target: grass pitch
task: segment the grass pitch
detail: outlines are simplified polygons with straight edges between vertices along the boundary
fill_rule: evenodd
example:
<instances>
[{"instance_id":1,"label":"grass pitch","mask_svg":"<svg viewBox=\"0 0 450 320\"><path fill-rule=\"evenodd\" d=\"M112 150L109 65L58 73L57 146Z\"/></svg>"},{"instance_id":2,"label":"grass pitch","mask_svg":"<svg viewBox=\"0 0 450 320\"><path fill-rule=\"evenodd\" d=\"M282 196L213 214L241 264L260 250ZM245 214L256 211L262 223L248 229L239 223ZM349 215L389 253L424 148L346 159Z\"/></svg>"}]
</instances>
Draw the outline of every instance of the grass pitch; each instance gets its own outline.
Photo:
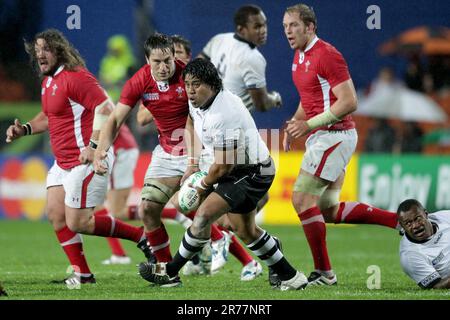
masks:
<instances>
[{"instance_id":1,"label":"grass pitch","mask_svg":"<svg viewBox=\"0 0 450 320\"><path fill-rule=\"evenodd\" d=\"M240 282L239 277L242 266L234 257L230 257L229 261L221 272L212 276L182 277L183 288L162 288L151 286L139 277L135 264L143 260L141 252L131 242L124 242L125 247L134 262L130 265L102 266L101 261L109 256L110 252L105 240L98 237L84 236L84 248L91 269L96 275L97 285L83 285L80 289L69 290L65 285L51 284L51 280L65 278L68 263L64 254L49 223L45 221L39 222L1 220L0 225L0 280L8 293L9 297L0 297L0 300L37 299L89 300L94 299L117 300L139 299L152 300L274 300L309 299L450 299L450 290L423 291L402 272L399 262L398 249L400 237L396 231L376 226L337 226L329 225L327 240L333 266L338 276L338 286L309 288L303 291L289 292L282 292L271 289L268 284L266 267L262 276L251 282ZM313 268L312 260L302 229L294 226L264 226L270 233L279 237L283 242L285 255L294 266L308 274ZM180 225L166 224L171 237L172 254L176 252L184 230ZM367 283L373 272L369 266L377 266L380 271L380 289L368 289Z\"/></svg>"}]
</instances>

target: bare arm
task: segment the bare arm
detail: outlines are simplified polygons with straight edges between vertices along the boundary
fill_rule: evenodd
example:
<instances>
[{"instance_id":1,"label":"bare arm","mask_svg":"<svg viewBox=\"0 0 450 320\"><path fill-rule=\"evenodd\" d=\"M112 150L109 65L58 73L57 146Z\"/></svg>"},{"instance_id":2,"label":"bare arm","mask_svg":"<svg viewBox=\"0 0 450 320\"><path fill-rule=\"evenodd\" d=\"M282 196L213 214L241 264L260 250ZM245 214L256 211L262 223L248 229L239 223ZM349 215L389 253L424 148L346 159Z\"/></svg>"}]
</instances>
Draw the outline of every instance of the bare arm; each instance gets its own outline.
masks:
<instances>
[{"instance_id":1,"label":"bare arm","mask_svg":"<svg viewBox=\"0 0 450 320\"><path fill-rule=\"evenodd\" d=\"M330 108L322 113L317 115L306 121L302 120L293 120L287 121L288 126L286 130L293 138L298 138L305 135L312 130L336 123L345 116L353 112L357 109L357 104L356 93L351 79L350 79L341 83L332 89L333 93L337 99Z\"/></svg>"},{"instance_id":2,"label":"bare arm","mask_svg":"<svg viewBox=\"0 0 450 320\"><path fill-rule=\"evenodd\" d=\"M335 95L337 99L330 109L333 114L338 118L342 118L347 115L357 110L357 103L356 92L353 83L351 79L343 82L338 85L332 89L333 94Z\"/></svg>"},{"instance_id":3,"label":"bare arm","mask_svg":"<svg viewBox=\"0 0 450 320\"><path fill-rule=\"evenodd\" d=\"M222 177L230 173L232 170L236 161L236 150L232 150L222 151L215 150L215 159L214 163L210 167L207 176L205 177L195 185L199 194L202 195L216 183Z\"/></svg>"},{"instance_id":4,"label":"bare arm","mask_svg":"<svg viewBox=\"0 0 450 320\"><path fill-rule=\"evenodd\" d=\"M186 145L188 158L188 162L186 170L180 182L181 185L189 176L195 172L199 171L199 162L201 154L202 148L202 144L195 132L193 123L192 118L188 115L185 128L184 135L184 140Z\"/></svg>"},{"instance_id":5,"label":"bare arm","mask_svg":"<svg viewBox=\"0 0 450 320\"><path fill-rule=\"evenodd\" d=\"M82 150L79 156L79 161L84 164L92 162L94 158L94 151L97 146L99 138L100 130L106 122L114 107L112 102L109 98L102 102L102 103L95 107L92 133L90 139L89 147Z\"/></svg>"},{"instance_id":6,"label":"bare arm","mask_svg":"<svg viewBox=\"0 0 450 320\"><path fill-rule=\"evenodd\" d=\"M132 109L130 106L123 104L119 102L113 112L109 116L107 121L102 127L100 134L98 145L95 152L94 159L94 163L95 171L100 174L103 174L107 172L107 168L103 167L102 161L106 156L106 152L112 144L121 126L124 122L130 113Z\"/></svg>"},{"instance_id":7,"label":"bare arm","mask_svg":"<svg viewBox=\"0 0 450 320\"><path fill-rule=\"evenodd\" d=\"M137 121L139 125L144 126L152 122L153 121L153 117L150 111L142 104L140 104L139 109L137 115Z\"/></svg>"},{"instance_id":8,"label":"bare arm","mask_svg":"<svg viewBox=\"0 0 450 320\"><path fill-rule=\"evenodd\" d=\"M236 150L236 149L223 151L215 150L214 161L210 168L207 176L202 180L206 185L211 186L215 184L221 177L230 173L233 168L236 161Z\"/></svg>"},{"instance_id":9,"label":"bare arm","mask_svg":"<svg viewBox=\"0 0 450 320\"><path fill-rule=\"evenodd\" d=\"M277 91L267 92L266 86L262 88L247 89L252 99L253 104L257 110L262 112L267 111L272 108L277 108L281 106L282 102L280 94Z\"/></svg>"},{"instance_id":10,"label":"bare arm","mask_svg":"<svg viewBox=\"0 0 450 320\"><path fill-rule=\"evenodd\" d=\"M301 101L300 101L297 109L294 115L291 120L291 121L295 121L300 120L304 121L306 117L304 110L302 107ZM283 142L283 150L286 152L290 151L290 145L293 138L285 128L284 133Z\"/></svg>"},{"instance_id":11,"label":"bare arm","mask_svg":"<svg viewBox=\"0 0 450 320\"><path fill-rule=\"evenodd\" d=\"M47 131L48 127L48 119L46 115L41 111L30 121L26 124L22 125L18 119L15 119L14 124L9 127L6 132L6 142L9 143L25 135L38 134Z\"/></svg>"}]
</instances>

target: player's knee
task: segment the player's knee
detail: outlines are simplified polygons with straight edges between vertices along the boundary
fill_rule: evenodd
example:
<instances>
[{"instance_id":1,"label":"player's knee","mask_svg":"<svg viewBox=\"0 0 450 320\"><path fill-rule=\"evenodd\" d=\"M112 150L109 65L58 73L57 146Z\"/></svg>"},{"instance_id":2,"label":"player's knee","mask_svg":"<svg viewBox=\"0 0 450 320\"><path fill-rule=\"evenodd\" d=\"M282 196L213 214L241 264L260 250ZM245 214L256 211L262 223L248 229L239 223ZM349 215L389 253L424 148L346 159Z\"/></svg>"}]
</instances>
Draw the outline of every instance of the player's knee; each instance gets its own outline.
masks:
<instances>
[{"instance_id":1,"label":"player's knee","mask_svg":"<svg viewBox=\"0 0 450 320\"><path fill-rule=\"evenodd\" d=\"M85 229L83 222L78 219L67 219L66 224L67 222L67 227L73 232L80 233L84 233Z\"/></svg>"},{"instance_id":2,"label":"player's knee","mask_svg":"<svg viewBox=\"0 0 450 320\"><path fill-rule=\"evenodd\" d=\"M293 191L292 202L294 207L298 213L300 213L316 205L317 199L321 197L328 185L326 181L310 175L304 174L300 174L297 179L294 185Z\"/></svg>"},{"instance_id":3,"label":"player's knee","mask_svg":"<svg viewBox=\"0 0 450 320\"><path fill-rule=\"evenodd\" d=\"M324 216L325 222L330 223L334 222L335 221L335 217L339 203L340 191L340 189L327 189L322 195L319 199L318 204L318 206Z\"/></svg>"},{"instance_id":4,"label":"player's knee","mask_svg":"<svg viewBox=\"0 0 450 320\"><path fill-rule=\"evenodd\" d=\"M156 179L145 179L144 186L142 190L141 195L142 200L147 200L145 201L153 202L158 204L165 205L176 191L176 188L171 187L167 186L160 182Z\"/></svg>"},{"instance_id":5,"label":"player's knee","mask_svg":"<svg viewBox=\"0 0 450 320\"><path fill-rule=\"evenodd\" d=\"M211 217L212 217L211 213L207 210L203 209L204 210L198 210L193 221L191 228L191 232L195 235L203 234L210 227L213 222Z\"/></svg>"},{"instance_id":6,"label":"player's knee","mask_svg":"<svg viewBox=\"0 0 450 320\"><path fill-rule=\"evenodd\" d=\"M66 221L65 214L64 210L61 210L54 207L48 207L47 210L47 214L49 222L51 223L55 230L58 230L62 228L66 225Z\"/></svg>"}]
</instances>

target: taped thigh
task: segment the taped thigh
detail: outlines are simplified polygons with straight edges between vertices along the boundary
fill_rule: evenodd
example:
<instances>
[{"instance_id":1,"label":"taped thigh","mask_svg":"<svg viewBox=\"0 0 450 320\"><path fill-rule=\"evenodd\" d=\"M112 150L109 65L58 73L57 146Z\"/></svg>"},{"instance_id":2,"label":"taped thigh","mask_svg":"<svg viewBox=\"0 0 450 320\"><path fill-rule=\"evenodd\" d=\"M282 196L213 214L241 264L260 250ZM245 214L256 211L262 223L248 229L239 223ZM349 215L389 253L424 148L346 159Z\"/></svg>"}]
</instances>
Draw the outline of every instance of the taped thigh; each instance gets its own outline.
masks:
<instances>
[{"instance_id":1,"label":"taped thigh","mask_svg":"<svg viewBox=\"0 0 450 320\"><path fill-rule=\"evenodd\" d=\"M328 182L311 175L301 173L298 177L294 185L293 190L295 192L299 192L320 196L322 195L328 186Z\"/></svg>"},{"instance_id":2,"label":"taped thigh","mask_svg":"<svg viewBox=\"0 0 450 320\"><path fill-rule=\"evenodd\" d=\"M162 204L166 204L173 195L177 190L177 187L171 187L167 186L160 182L156 179L149 178L144 180L144 186L142 190L141 195L142 200L146 200L151 201Z\"/></svg>"}]
</instances>

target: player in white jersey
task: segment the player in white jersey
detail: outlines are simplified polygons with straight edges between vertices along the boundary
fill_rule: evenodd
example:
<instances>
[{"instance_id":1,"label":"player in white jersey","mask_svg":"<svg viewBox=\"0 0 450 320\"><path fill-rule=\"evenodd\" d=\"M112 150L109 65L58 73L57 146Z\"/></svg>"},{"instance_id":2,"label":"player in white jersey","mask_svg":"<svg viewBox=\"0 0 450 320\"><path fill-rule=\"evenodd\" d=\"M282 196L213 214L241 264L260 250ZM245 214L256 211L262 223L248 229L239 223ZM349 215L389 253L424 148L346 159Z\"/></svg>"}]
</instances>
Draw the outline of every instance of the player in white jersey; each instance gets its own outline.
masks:
<instances>
[{"instance_id":1,"label":"player in white jersey","mask_svg":"<svg viewBox=\"0 0 450 320\"><path fill-rule=\"evenodd\" d=\"M207 43L199 57L206 58L210 60L217 68L223 82L224 88L239 96L250 111L256 109L260 111L266 111L272 108L281 106L281 97L278 92L273 91L269 94L266 88L266 80L265 76L266 60L257 48L265 44L267 39L267 21L263 11L257 5L246 5L239 8L234 15L235 33L224 33L216 35Z\"/></svg>"},{"instance_id":2,"label":"player in white jersey","mask_svg":"<svg viewBox=\"0 0 450 320\"><path fill-rule=\"evenodd\" d=\"M253 119L239 97L224 89L219 74L212 63L203 59L195 59L186 66L183 75L190 106L190 114L186 126L188 130L193 127L201 143L195 143L195 137L186 133L185 140L188 150L188 158L199 159L202 146L214 154L214 162L210 167L207 175L193 186L204 200L198 209L192 225L186 232L174 259L167 263L141 263L139 269L141 275L147 280L163 286L175 278L183 266L190 259L209 241L211 224L223 215L227 214L233 228L250 250L269 266L275 270L281 279L280 290L295 290L302 289L308 284L305 275L292 267L277 247L275 240L265 231L255 224L256 204L266 194L272 183L275 173L274 165L267 148L258 132Z\"/></svg>"},{"instance_id":3,"label":"player in white jersey","mask_svg":"<svg viewBox=\"0 0 450 320\"><path fill-rule=\"evenodd\" d=\"M428 213L419 201L412 199L408 199L400 204L397 211L399 223L406 232L400 243L400 259L402 267L406 274L410 277L423 289L446 289L450 288L450 210L440 211L433 213Z\"/></svg>"}]
</instances>

